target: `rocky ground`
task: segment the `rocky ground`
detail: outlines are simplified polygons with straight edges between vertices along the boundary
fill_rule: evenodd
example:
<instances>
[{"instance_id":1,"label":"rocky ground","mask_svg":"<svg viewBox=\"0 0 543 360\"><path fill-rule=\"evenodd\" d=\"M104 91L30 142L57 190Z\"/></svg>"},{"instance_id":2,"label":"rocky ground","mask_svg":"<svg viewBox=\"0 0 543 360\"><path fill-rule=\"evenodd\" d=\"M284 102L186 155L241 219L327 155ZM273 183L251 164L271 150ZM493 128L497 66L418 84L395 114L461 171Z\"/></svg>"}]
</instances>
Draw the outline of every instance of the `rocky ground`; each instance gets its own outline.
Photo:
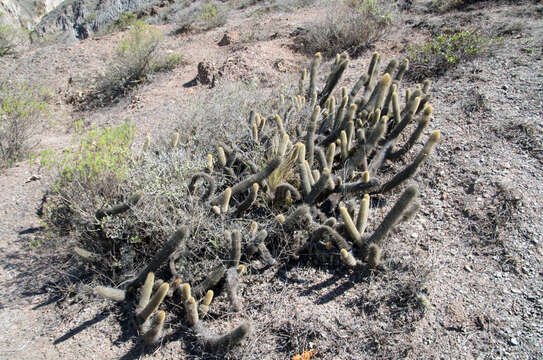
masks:
<instances>
[{"instance_id":1,"label":"rocky ground","mask_svg":"<svg viewBox=\"0 0 543 360\"><path fill-rule=\"evenodd\" d=\"M257 324L257 330L236 354L237 358L287 359L303 348L315 348L319 359L403 358L412 359L543 359L543 182L543 35L542 6L532 2L487 4L441 15L424 11L426 2L420 1L412 11L403 14L398 26L374 47L386 58L405 55L406 45L414 39L426 37L429 32L453 26L481 25L486 32L503 36L503 42L492 53L463 64L434 80L432 93L435 112L431 127L440 129L444 140L416 178L422 197L422 209L410 224L402 225L394 235L387 251L406 264L416 264L409 273L389 280L389 288L383 290L369 284L350 284L350 279L339 271L302 266L289 269L286 281L275 269L249 276L243 286L247 316ZM289 80L310 59L292 50L293 33L325 13L317 6L289 12L257 12L254 8L233 12L224 26L198 34L167 36L164 48L182 53L187 62L168 74L160 74L126 100L107 109L78 113L63 99L82 90L93 73L102 71L120 34L85 40L71 45L50 45L30 50L17 58L0 58L0 76L42 83L54 92L54 119L42 134L40 147L64 148L71 142L73 122L81 119L87 124L118 124L128 117L133 120L141 136L168 130L168 121L177 113L184 96L215 91L205 86L183 87L197 75L197 64L204 60L226 70L224 80L257 79L263 88L272 88ZM0 174L0 247L1 251L0 358L12 359L93 358L207 358L193 351L187 337L182 334L152 353L141 353L121 310L94 297L89 290L66 299L55 284L71 282L59 261L73 261L60 244L54 258L35 241L43 241L43 225L36 216L50 179L42 168L24 161ZM419 318L402 318L402 293L411 286L427 294L429 305ZM352 82L368 66L370 51L352 62L344 80ZM390 305L378 302L383 291L398 291L398 299ZM375 321L372 332L357 333L359 323ZM227 31L233 36L231 45L216 45ZM378 323L379 313L388 313L394 324ZM160 25L166 34L172 33L173 25ZM237 321L236 315L225 315L230 320Z\"/></svg>"}]
</instances>

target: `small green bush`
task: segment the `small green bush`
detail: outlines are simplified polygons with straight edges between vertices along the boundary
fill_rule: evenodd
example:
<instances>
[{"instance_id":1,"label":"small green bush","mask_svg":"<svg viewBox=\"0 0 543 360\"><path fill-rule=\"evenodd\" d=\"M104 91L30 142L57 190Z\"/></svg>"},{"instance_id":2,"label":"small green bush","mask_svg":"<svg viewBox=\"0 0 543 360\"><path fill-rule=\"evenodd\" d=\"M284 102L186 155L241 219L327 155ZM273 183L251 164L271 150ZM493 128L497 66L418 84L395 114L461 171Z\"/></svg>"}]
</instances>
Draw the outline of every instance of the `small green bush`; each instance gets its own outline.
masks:
<instances>
[{"instance_id":1,"label":"small green bush","mask_svg":"<svg viewBox=\"0 0 543 360\"><path fill-rule=\"evenodd\" d=\"M171 59L163 59L158 50L160 44L163 38L162 32L142 22L137 22L131 27L129 31L122 39L116 49L114 58L106 74L97 79L97 85L95 90L88 94L84 102L84 107L90 107L105 106L115 102L131 90L146 80L156 68L161 66L161 61L174 61Z\"/></svg>"},{"instance_id":2,"label":"small green bush","mask_svg":"<svg viewBox=\"0 0 543 360\"><path fill-rule=\"evenodd\" d=\"M110 24L107 28L106 33L111 33L115 32L124 31L128 29L133 26L141 26L145 22L138 20L135 14L130 12L122 12L117 20ZM91 21L93 20L88 20Z\"/></svg>"},{"instance_id":3,"label":"small green bush","mask_svg":"<svg viewBox=\"0 0 543 360\"><path fill-rule=\"evenodd\" d=\"M453 10L460 10L470 5L477 3L488 2L493 0L433 0L428 5L431 10L439 12L445 12ZM493 1L496 2L496 0Z\"/></svg>"},{"instance_id":4,"label":"small green bush","mask_svg":"<svg viewBox=\"0 0 543 360\"><path fill-rule=\"evenodd\" d=\"M59 181L64 182L78 181L79 183L86 184L90 183L107 174L119 180L123 180L126 176L127 170L132 157L131 148L135 135L135 128L133 124L126 122L119 126L108 127L103 129L94 128L79 136L79 143L70 151L57 154L46 151L42 152L41 160L43 165L51 165L55 163L59 167L60 173Z\"/></svg>"},{"instance_id":5,"label":"small green bush","mask_svg":"<svg viewBox=\"0 0 543 360\"><path fill-rule=\"evenodd\" d=\"M0 25L0 57L14 54L17 41L17 34L16 30L12 27L8 25Z\"/></svg>"},{"instance_id":6,"label":"small green bush","mask_svg":"<svg viewBox=\"0 0 543 360\"><path fill-rule=\"evenodd\" d=\"M418 70L410 72L420 78L438 75L456 66L461 62L470 60L490 50L491 46L499 41L499 39L492 40L484 36L474 29L450 33L446 33L432 37L422 44L409 47L409 58L412 66Z\"/></svg>"},{"instance_id":7,"label":"small green bush","mask_svg":"<svg viewBox=\"0 0 543 360\"><path fill-rule=\"evenodd\" d=\"M330 57L342 52L346 51L353 57L359 55L375 42L383 37L387 28L392 25L396 9L389 1L379 0L346 0L330 10L330 15L323 21L313 24L306 33L297 38L297 42L301 50L309 54L320 52L325 56Z\"/></svg>"},{"instance_id":8,"label":"small green bush","mask_svg":"<svg viewBox=\"0 0 543 360\"><path fill-rule=\"evenodd\" d=\"M34 136L39 130L41 126L39 119L47 113L46 105L38 91L25 85L22 85L12 89L0 88L0 169L6 167L19 160L28 153L31 148L36 142Z\"/></svg>"},{"instance_id":9,"label":"small green bush","mask_svg":"<svg viewBox=\"0 0 543 360\"><path fill-rule=\"evenodd\" d=\"M185 9L179 14L176 16L177 28L176 33L184 33L192 30L195 31L206 31L223 25L226 23L228 15L228 9L221 4L213 2L204 2L203 4L197 3Z\"/></svg>"}]
</instances>

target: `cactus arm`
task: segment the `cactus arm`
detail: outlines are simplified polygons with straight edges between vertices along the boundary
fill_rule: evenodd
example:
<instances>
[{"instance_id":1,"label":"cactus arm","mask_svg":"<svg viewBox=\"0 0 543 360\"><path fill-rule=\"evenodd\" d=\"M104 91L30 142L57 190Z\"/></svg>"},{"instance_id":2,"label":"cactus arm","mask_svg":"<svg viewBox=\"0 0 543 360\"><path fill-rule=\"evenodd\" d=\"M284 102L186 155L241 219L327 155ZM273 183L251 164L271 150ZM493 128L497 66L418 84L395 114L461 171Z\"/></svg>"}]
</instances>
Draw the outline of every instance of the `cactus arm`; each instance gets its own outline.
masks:
<instances>
[{"instance_id":1,"label":"cactus arm","mask_svg":"<svg viewBox=\"0 0 543 360\"><path fill-rule=\"evenodd\" d=\"M196 189L196 184L199 179L204 179L207 183L208 187L205 193L202 196L200 200L204 202L208 200L210 196L214 194L216 189L216 185L215 181L212 176L206 173L201 172L203 173L198 173L193 176L190 181L188 189L191 194L195 194L194 193Z\"/></svg>"},{"instance_id":2,"label":"cactus arm","mask_svg":"<svg viewBox=\"0 0 543 360\"><path fill-rule=\"evenodd\" d=\"M112 216L120 214L130 209L130 207L135 205L140 199L142 195L140 191L127 199L127 201L112 207L105 209L98 210L95 215L96 219L99 221L108 216Z\"/></svg>"},{"instance_id":3,"label":"cactus arm","mask_svg":"<svg viewBox=\"0 0 543 360\"><path fill-rule=\"evenodd\" d=\"M238 277L238 272L236 267L232 267L227 270L225 278L225 282L227 290L228 297L233 311L237 312L241 311L242 307L241 301L238 295L239 282Z\"/></svg>"},{"instance_id":4,"label":"cactus arm","mask_svg":"<svg viewBox=\"0 0 543 360\"><path fill-rule=\"evenodd\" d=\"M132 287L137 288L141 284L142 284L148 273L154 272L161 266L166 262L171 253L175 251L183 241L185 241L189 234L189 230L187 226L183 226L178 230L177 230L163 246L155 255L150 262L138 275L130 284L128 288Z\"/></svg>"},{"instance_id":5,"label":"cactus arm","mask_svg":"<svg viewBox=\"0 0 543 360\"><path fill-rule=\"evenodd\" d=\"M440 135L439 131L434 131L430 136L423 148L419 153L412 163L405 168L394 176L393 178L383 185L379 191L381 193L385 193L389 191L399 185L404 181L413 176L420 165L424 162L431 152L436 143L440 140Z\"/></svg>"},{"instance_id":6,"label":"cactus arm","mask_svg":"<svg viewBox=\"0 0 543 360\"><path fill-rule=\"evenodd\" d=\"M260 183L264 180L280 165L281 161L280 159L274 159L268 163L266 167L258 173L253 175L246 179L238 183L231 188L231 197L236 195L244 192L250 188L254 183ZM225 195L224 193L214 198L211 202L212 205L217 205L221 203Z\"/></svg>"},{"instance_id":7,"label":"cactus arm","mask_svg":"<svg viewBox=\"0 0 543 360\"><path fill-rule=\"evenodd\" d=\"M136 316L141 324L145 323L151 314L156 311L166 296L169 288L169 284L164 282L157 291L151 298L148 303L144 308L137 312Z\"/></svg>"},{"instance_id":8,"label":"cactus arm","mask_svg":"<svg viewBox=\"0 0 543 360\"><path fill-rule=\"evenodd\" d=\"M223 265L219 265L216 269L211 272L207 278L203 281L192 289L193 297L200 298L204 296L208 290L216 286L223 277L226 271L226 269Z\"/></svg>"},{"instance_id":9,"label":"cactus arm","mask_svg":"<svg viewBox=\"0 0 543 360\"><path fill-rule=\"evenodd\" d=\"M102 297L108 299L115 301L120 302L124 301L126 297L126 293L124 290L107 287L101 286L97 286L95 289L96 293Z\"/></svg>"},{"instance_id":10,"label":"cactus arm","mask_svg":"<svg viewBox=\"0 0 543 360\"><path fill-rule=\"evenodd\" d=\"M374 232L367 240L365 243L372 244L374 243L378 245L382 243L382 241L390 230L396 225L403 215L406 210L414 199L418 194L418 191L414 185L411 185L404 191L396 203L393 207L388 213L383 220L379 226Z\"/></svg>"}]
</instances>

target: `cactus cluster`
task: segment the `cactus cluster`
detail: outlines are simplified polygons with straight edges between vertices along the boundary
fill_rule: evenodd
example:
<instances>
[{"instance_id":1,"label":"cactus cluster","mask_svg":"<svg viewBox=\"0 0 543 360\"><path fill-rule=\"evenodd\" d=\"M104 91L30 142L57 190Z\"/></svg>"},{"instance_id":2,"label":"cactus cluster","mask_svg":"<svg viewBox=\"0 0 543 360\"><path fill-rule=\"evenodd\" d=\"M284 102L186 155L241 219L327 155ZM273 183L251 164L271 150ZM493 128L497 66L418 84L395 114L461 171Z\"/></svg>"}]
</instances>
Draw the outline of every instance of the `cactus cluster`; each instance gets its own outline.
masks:
<instances>
[{"instance_id":1,"label":"cactus cluster","mask_svg":"<svg viewBox=\"0 0 543 360\"><path fill-rule=\"evenodd\" d=\"M345 87L335 91L350 61L347 54L338 55L322 89L317 87L317 78L322 60L320 53L315 55L309 71L302 70L297 92L289 101L281 94L278 112L265 116L252 111L248 117L248 136L238 143L216 144L216 154L208 154L205 168L193 175L188 185L190 196L188 202L220 221L235 225L237 220L254 219L246 235L236 227L224 233L225 241L231 245L230 255L196 285L183 284L177 273L176 263L180 256L178 250L181 244L190 238L190 229L184 225L170 238L136 277L122 290L99 287L96 292L105 297L117 301L130 301L130 295L140 288L140 301L135 313L146 343L155 344L163 330L164 312L159 312L150 320L164 298L172 298L168 302L182 303L185 311L185 324L192 329L208 351L222 351L238 343L249 333L250 326L247 322L225 335L211 334L200 319L207 313L214 296L224 291L230 302L232 311L241 311L244 304L238 293L240 276L245 268L257 255L266 266L273 266L279 261L273 255L279 238L289 238L289 255L292 260L304 257L314 260L338 259L348 269L352 268L371 271L381 271L387 268L381 263L383 242L394 225L411 218L420 206L417 201L418 191L414 185L408 185L375 229L368 233L368 220L372 214L372 198L381 200L415 174L440 139L439 130L431 132L423 147L413 159L394 174L389 163L403 160L423 134L431 119L432 111L429 80L405 92L405 101L400 105L399 85L409 65L407 59L401 62L392 59L380 74L380 55L374 52L368 71L361 76L350 91ZM173 286L163 283L152 298L153 274L168 263ZM119 206L97 212L97 219L123 212L140 199L138 194ZM260 163L253 163L247 153L264 150ZM98 256L78 248L76 253L90 262ZM177 146L179 135L174 133L172 148ZM259 223L263 214L273 222ZM411 134L404 134L412 127Z\"/></svg>"}]
</instances>

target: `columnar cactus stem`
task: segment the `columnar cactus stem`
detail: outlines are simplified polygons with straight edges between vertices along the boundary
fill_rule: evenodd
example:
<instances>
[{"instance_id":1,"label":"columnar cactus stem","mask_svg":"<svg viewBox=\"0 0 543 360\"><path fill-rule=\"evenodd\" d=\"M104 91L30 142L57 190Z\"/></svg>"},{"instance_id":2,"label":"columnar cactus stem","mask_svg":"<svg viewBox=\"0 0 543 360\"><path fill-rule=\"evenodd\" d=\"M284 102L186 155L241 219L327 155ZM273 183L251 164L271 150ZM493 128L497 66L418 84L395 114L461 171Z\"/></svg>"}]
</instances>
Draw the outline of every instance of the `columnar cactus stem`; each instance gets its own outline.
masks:
<instances>
[{"instance_id":1,"label":"columnar cactus stem","mask_svg":"<svg viewBox=\"0 0 543 360\"><path fill-rule=\"evenodd\" d=\"M309 96L313 97L313 94L316 93L316 81L318 68L320 65L322 58L322 56L320 52L319 52L315 54L313 61L311 65L310 76L310 83L308 93ZM317 101L312 99L311 101Z\"/></svg>"},{"instance_id":2,"label":"columnar cactus stem","mask_svg":"<svg viewBox=\"0 0 543 360\"><path fill-rule=\"evenodd\" d=\"M121 302L125 300L126 296L126 292L124 290L107 287L101 286L97 286L95 290L97 294L104 298L112 300L117 302Z\"/></svg>"},{"instance_id":3,"label":"columnar cactus stem","mask_svg":"<svg viewBox=\"0 0 543 360\"><path fill-rule=\"evenodd\" d=\"M204 202L208 200L211 195L213 195L216 189L216 185L215 181L212 176L206 173L202 172L203 173L198 173L196 174L192 177L188 188L190 193L194 195L194 193L196 189L196 184L199 179L202 179L206 181L208 186L206 191L202 196L200 200Z\"/></svg>"},{"instance_id":4,"label":"columnar cactus stem","mask_svg":"<svg viewBox=\"0 0 543 360\"><path fill-rule=\"evenodd\" d=\"M166 262L171 253L173 253L179 246L189 235L189 230L187 226L183 226L178 230L177 230L163 246L155 255L151 260L149 264L139 273L135 280L131 282L128 288L132 287L137 288L143 281L146 277L149 272L154 272L161 266Z\"/></svg>"},{"instance_id":5,"label":"columnar cactus stem","mask_svg":"<svg viewBox=\"0 0 543 360\"><path fill-rule=\"evenodd\" d=\"M418 194L416 187L412 185L407 188L402 194L396 203L393 207L385 217L379 226L371 236L364 242L370 244L374 243L378 245L381 243L387 234L398 222L408 207L414 199Z\"/></svg>"},{"instance_id":6,"label":"columnar cactus stem","mask_svg":"<svg viewBox=\"0 0 543 360\"><path fill-rule=\"evenodd\" d=\"M407 179L414 175L419 166L424 162L431 152L436 143L440 140L440 132L436 130L430 136L428 140L423 148L419 153L412 163L395 175L392 179L385 183L379 191L382 193L386 193L400 184Z\"/></svg>"},{"instance_id":7,"label":"columnar cactus stem","mask_svg":"<svg viewBox=\"0 0 543 360\"><path fill-rule=\"evenodd\" d=\"M362 239L361 235L355 225L350 215L345 207L340 207L339 210L346 227L348 235L353 242L355 246L360 247L358 248L362 247Z\"/></svg>"},{"instance_id":8,"label":"columnar cactus stem","mask_svg":"<svg viewBox=\"0 0 543 360\"><path fill-rule=\"evenodd\" d=\"M150 346L156 344L162 336L163 324L164 326L165 312L160 310L155 317L153 321L153 325L144 335L144 341L146 345Z\"/></svg>"},{"instance_id":9,"label":"columnar cactus stem","mask_svg":"<svg viewBox=\"0 0 543 360\"><path fill-rule=\"evenodd\" d=\"M147 275L146 279L140 291L140 299L139 303L138 308L141 309L145 308L148 304L151 297L153 287L154 283L154 273L150 271Z\"/></svg>"},{"instance_id":10,"label":"columnar cactus stem","mask_svg":"<svg viewBox=\"0 0 543 360\"><path fill-rule=\"evenodd\" d=\"M169 284L164 282L157 291L152 297L149 301L147 305L137 313L137 317L140 323L145 323L151 314L158 309L159 305L161 304L167 293L169 288Z\"/></svg>"}]
</instances>

